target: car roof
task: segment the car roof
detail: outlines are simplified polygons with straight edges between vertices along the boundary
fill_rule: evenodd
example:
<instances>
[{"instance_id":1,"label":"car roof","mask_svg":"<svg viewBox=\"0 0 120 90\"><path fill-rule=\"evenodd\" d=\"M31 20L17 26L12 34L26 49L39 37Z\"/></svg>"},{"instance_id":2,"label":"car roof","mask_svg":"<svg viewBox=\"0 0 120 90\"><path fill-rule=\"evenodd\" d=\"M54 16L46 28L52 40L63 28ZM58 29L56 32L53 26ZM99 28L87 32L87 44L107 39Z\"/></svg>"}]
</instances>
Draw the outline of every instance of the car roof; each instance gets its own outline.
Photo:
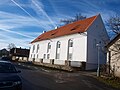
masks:
<instances>
[{"instance_id":1,"label":"car roof","mask_svg":"<svg viewBox=\"0 0 120 90\"><path fill-rule=\"evenodd\" d=\"M0 63L10 63L12 62L8 61L0 60Z\"/></svg>"}]
</instances>

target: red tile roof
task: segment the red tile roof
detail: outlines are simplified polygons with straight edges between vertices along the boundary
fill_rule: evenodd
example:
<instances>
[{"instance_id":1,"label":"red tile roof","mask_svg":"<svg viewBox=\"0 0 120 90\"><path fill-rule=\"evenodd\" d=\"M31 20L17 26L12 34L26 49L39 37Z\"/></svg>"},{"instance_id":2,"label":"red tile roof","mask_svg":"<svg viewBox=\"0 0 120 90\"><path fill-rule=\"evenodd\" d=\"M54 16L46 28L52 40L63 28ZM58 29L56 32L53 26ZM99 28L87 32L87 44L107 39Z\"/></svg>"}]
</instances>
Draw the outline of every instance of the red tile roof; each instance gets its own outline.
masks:
<instances>
[{"instance_id":1,"label":"red tile roof","mask_svg":"<svg viewBox=\"0 0 120 90\"><path fill-rule=\"evenodd\" d=\"M96 18L98 15L91 17L86 19L77 21L70 24L68 24L64 26L58 28L54 30L48 31L44 33L39 36L34 40L30 43L32 43L44 40L47 40L53 38L62 36L67 35L78 33L81 33L87 31L85 30L89 30L88 29L93 22Z\"/></svg>"}]
</instances>

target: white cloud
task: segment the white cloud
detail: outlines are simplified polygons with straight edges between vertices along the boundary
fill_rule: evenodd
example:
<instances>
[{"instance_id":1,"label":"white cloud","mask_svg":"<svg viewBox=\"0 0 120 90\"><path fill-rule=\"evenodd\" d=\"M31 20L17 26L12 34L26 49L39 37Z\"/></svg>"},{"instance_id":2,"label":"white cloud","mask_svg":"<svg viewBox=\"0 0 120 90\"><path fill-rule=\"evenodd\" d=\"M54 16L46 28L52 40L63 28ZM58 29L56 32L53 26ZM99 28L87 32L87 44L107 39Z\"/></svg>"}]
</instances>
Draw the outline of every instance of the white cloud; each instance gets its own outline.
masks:
<instances>
[{"instance_id":1,"label":"white cloud","mask_svg":"<svg viewBox=\"0 0 120 90\"><path fill-rule=\"evenodd\" d=\"M6 29L16 28L26 26L32 26L41 27L45 29L45 30L50 28L49 24L50 26L50 22L41 18L41 21L38 17L37 20L40 22L38 23L35 21L36 20L28 16L23 16L9 13L1 11L0 12L0 18L2 18L0 21L0 26Z\"/></svg>"},{"instance_id":2,"label":"white cloud","mask_svg":"<svg viewBox=\"0 0 120 90\"><path fill-rule=\"evenodd\" d=\"M53 25L54 27L56 27L55 23L53 21L48 15L45 11L41 6L43 6L44 5L36 0L32 0L32 3L31 6L32 6L32 8L35 10L38 15L41 15L41 13L43 14L43 17L46 17L50 21L51 25ZM33 4L33 5L32 5Z\"/></svg>"},{"instance_id":3,"label":"white cloud","mask_svg":"<svg viewBox=\"0 0 120 90\"><path fill-rule=\"evenodd\" d=\"M22 47L27 48L31 45L29 43L34 39L28 38L23 38L25 39L17 38L13 38L13 37L6 34L4 34L0 33L0 36L3 38L0 38L0 49L5 48L7 48L8 44L13 43L18 47Z\"/></svg>"}]
</instances>

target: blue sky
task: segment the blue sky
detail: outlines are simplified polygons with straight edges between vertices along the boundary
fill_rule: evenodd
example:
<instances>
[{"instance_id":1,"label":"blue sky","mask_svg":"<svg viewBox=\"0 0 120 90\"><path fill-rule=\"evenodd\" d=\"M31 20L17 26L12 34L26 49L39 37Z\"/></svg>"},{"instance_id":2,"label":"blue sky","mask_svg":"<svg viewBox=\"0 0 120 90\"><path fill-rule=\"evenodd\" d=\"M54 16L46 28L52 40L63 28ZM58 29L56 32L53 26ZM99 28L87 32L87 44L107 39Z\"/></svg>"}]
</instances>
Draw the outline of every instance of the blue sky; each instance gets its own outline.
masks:
<instances>
[{"instance_id":1,"label":"blue sky","mask_svg":"<svg viewBox=\"0 0 120 90\"><path fill-rule=\"evenodd\" d=\"M120 0L2 0L0 3L0 49L4 48L8 48L7 47L9 43L13 43L18 47L29 48L30 46L30 44L29 43L42 33L45 29L46 31L54 29L56 26L60 24L60 20L62 19L69 18L73 17L76 13L81 13L86 16L89 17L96 15L99 13L100 13L104 21L105 22L108 18L117 14L120 15Z\"/></svg>"}]
</instances>

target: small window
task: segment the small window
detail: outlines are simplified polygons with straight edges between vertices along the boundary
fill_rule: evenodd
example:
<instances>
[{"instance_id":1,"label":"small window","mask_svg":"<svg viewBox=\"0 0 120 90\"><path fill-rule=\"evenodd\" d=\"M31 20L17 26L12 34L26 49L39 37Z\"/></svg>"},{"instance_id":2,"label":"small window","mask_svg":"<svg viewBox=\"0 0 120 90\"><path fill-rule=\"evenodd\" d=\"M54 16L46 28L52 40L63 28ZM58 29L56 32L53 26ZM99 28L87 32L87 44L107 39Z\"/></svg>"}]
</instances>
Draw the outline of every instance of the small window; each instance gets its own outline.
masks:
<instances>
[{"instance_id":1,"label":"small window","mask_svg":"<svg viewBox=\"0 0 120 90\"><path fill-rule=\"evenodd\" d=\"M69 39L71 40L68 41L69 47L73 47L73 40Z\"/></svg>"},{"instance_id":2,"label":"small window","mask_svg":"<svg viewBox=\"0 0 120 90\"><path fill-rule=\"evenodd\" d=\"M34 56L33 58L35 58L35 53Z\"/></svg>"},{"instance_id":3,"label":"small window","mask_svg":"<svg viewBox=\"0 0 120 90\"><path fill-rule=\"evenodd\" d=\"M60 48L60 44L58 44L58 48Z\"/></svg>"},{"instance_id":4,"label":"small window","mask_svg":"<svg viewBox=\"0 0 120 90\"><path fill-rule=\"evenodd\" d=\"M37 54L39 50L39 43L37 46L37 52L36 50Z\"/></svg>"},{"instance_id":5,"label":"small window","mask_svg":"<svg viewBox=\"0 0 120 90\"><path fill-rule=\"evenodd\" d=\"M46 54L44 54L43 57L43 59L46 59Z\"/></svg>"},{"instance_id":6,"label":"small window","mask_svg":"<svg viewBox=\"0 0 120 90\"><path fill-rule=\"evenodd\" d=\"M37 53L37 57L38 59L38 55Z\"/></svg>"},{"instance_id":7,"label":"small window","mask_svg":"<svg viewBox=\"0 0 120 90\"><path fill-rule=\"evenodd\" d=\"M49 41L47 51L47 54L51 48L51 45Z\"/></svg>"},{"instance_id":8,"label":"small window","mask_svg":"<svg viewBox=\"0 0 120 90\"><path fill-rule=\"evenodd\" d=\"M60 51L59 53L61 45L61 44L58 40L56 47L56 59L59 59L60 57Z\"/></svg>"},{"instance_id":9,"label":"small window","mask_svg":"<svg viewBox=\"0 0 120 90\"><path fill-rule=\"evenodd\" d=\"M47 54L47 59L51 58L50 57L50 54Z\"/></svg>"},{"instance_id":10,"label":"small window","mask_svg":"<svg viewBox=\"0 0 120 90\"><path fill-rule=\"evenodd\" d=\"M60 48L60 42L58 40L57 44L57 48Z\"/></svg>"},{"instance_id":11,"label":"small window","mask_svg":"<svg viewBox=\"0 0 120 90\"><path fill-rule=\"evenodd\" d=\"M48 48L49 49L51 49L51 45L49 43Z\"/></svg>"},{"instance_id":12,"label":"small window","mask_svg":"<svg viewBox=\"0 0 120 90\"><path fill-rule=\"evenodd\" d=\"M31 57L32 59L32 55L31 53Z\"/></svg>"},{"instance_id":13,"label":"small window","mask_svg":"<svg viewBox=\"0 0 120 90\"><path fill-rule=\"evenodd\" d=\"M34 54L35 46L36 45L33 45L33 51L32 51Z\"/></svg>"}]
</instances>

